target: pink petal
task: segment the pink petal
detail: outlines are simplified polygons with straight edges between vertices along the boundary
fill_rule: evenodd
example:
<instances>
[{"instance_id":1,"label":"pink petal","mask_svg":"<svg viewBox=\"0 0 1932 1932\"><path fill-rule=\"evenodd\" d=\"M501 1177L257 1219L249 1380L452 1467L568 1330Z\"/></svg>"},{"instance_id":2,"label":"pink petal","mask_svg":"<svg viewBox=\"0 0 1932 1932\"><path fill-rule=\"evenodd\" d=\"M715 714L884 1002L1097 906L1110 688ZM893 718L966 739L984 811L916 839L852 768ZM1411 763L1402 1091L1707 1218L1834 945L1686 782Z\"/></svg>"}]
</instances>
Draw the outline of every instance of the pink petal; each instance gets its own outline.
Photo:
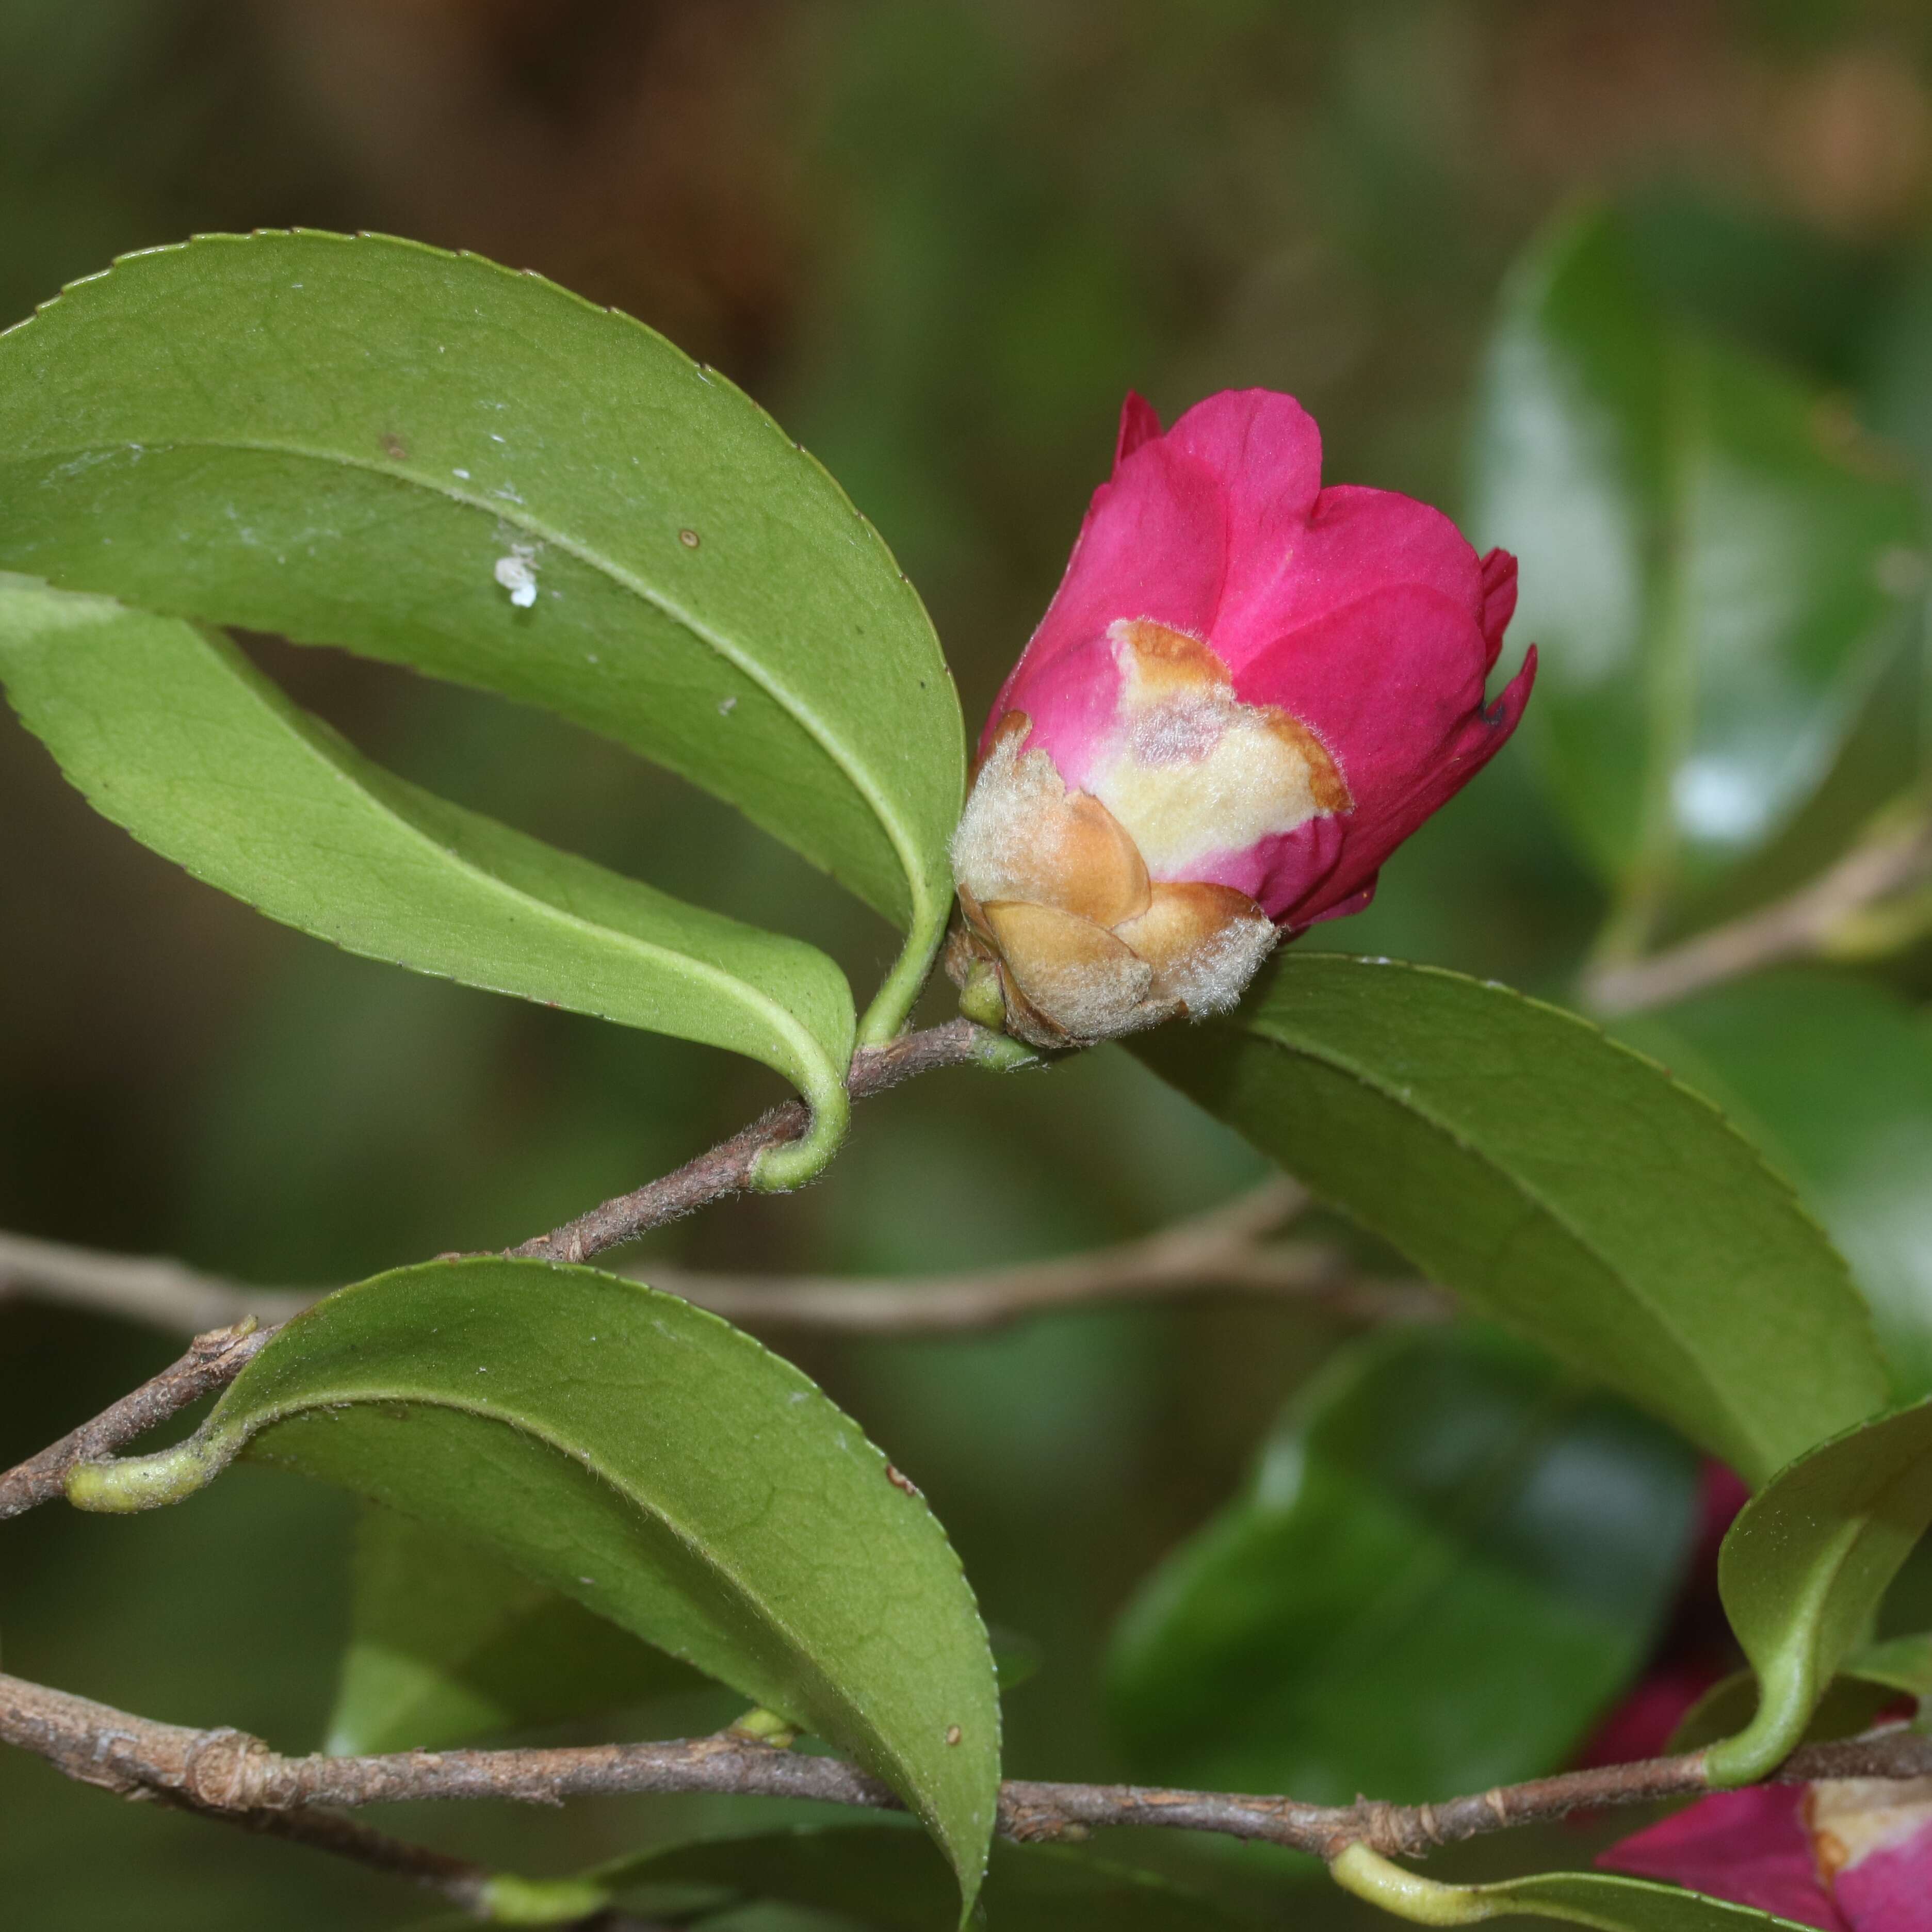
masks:
<instances>
[{"instance_id":1,"label":"pink petal","mask_svg":"<svg viewBox=\"0 0 1932 1932\"><path fill-rule=\"evenodd\" d=\"M1518 566L1516 556L1500 549L1492 549L1480 560L1482 608L1480 622L1488 647L1485 670L1492 668L1501 650L1506 628L1516 609L1518 592Z\"/></svg>"},{"instance_id":2,"label":"pink petal","mask_svg":"<svg viewBox=\"0 0 1932 1932\"><path fill-rule=\"evenodd\" d=\"M1534 652L1493 706L1484 710L1483 641L1472 616L1433 589L1406 583L1336 609L1276 640L1236 676L1236 693L1245 703L1279 705L1312 727L1336 757L1357 807L1347 818L1347 854L1312 904L1273 896L1262 900L1276 918L1305 926L1361 889L1397 846L1480 770L1514 731L1534 680ZM1286 876L1270 887L1270 894L1287 890Z\"/></svg>"},{"instance_id":3,"label":"pink petal","mask_svg":"<svg viewBox=\"0 0 1932 1932\"><path fill-rule=\"evenodd\" d=\"M1151 404L1136 392L1130 391L1124 401L1118 434L1114 468L1116 476L1124 460L1145 442L1157 439L1162 434L1159 416Z\"/></svg>"},{"instance_id":4,"label":"pink petal","mask_svg":"<svg viewBox=\"0 0 1932 1932\"><path fill-rule=\"evenodd\" d=\"M1338 816L1322 816L1309 820L1289 832L1263 838L1247 848L1212 854L1188 866L1190 876L1204 883L1230 886L1255 899L1280 923L1286 911L1319 894L1324 903L1337 904L1346 896L1326 890L1347 850L1347 820ZM1296 927L1310 922L1297 912Z\"/></svg>"},{"instance_id":5,"label":"pink petal","mask_svg":"<svg viewBox=\"0 0 1932 1932\"><path fill-rule=\"evenodd\" d=\"M1009 681L1012 707L1024 711L1034 723L1028 747L1046 749L1070 788L1084 788L1098 755L1113 742L1120 674L1111 643L1103 634L1064 650L1045 664L1022 664L1022 674Z\"/></svg>"},{"instance_id":6,"label":"pink petal","mask_svg":"<svg viewBox=\"0 0 1932 1932\"><path fill-rule=\"evenodd\" d=\"M1208 469L1178 448L1172 435L1138 446L1123 460L1114 478L1096 490L1058 592L992 710L979 748L982 756L1000 718L1013 709L1036 712L1028 687L1064 652L1097 642L1116 620L1144 618L1205 639L1220 599L1228 550L1227 507L1222 483Z\"/></svg>"},{"instance_id":7,"label":"pink petal","mask_svg":"<svg viewBox=\"0 0 1932 1932\"><path fill-rule=\"evenodd\" d=\"M1932 1825L1904 1843L1875 1851L1837 1874L1831 1888L1838 1909L1854 1932L1932 1932Z\"/></svg>"},{"instance_id":8,"label":"pink petal","mask_svg":"<svg viewBox=\"0 0 1932 1932\"><path fill-rule=\"evenodd\" d=\"M1487 670L1480 621L1483 609L1481 571L1476 554L1450 520L1432 507L1393 492L1341 485L1323 490L1298 526L1276 538L1273 532L1234 553L1211 642L1237 674L1258 655L1270 651L1282 634L1381 593L1407 586L1433 592L1461 614L1475 641L1470 671L1478 677Z\"/></svg>"},{"instance_id":9,"label":"pink petal","mask_svg":"<svg viewBox=\"0 0 1932 1932\"><path fill-rule=\"evenodd\" d=\"M1854 1932L1817 1880L1802 1811L1804 1794L1802 1787L1772 1786L1715 1794L1609 1849L1595 1861L1604 1869L1679 1883L1712 1896L1756 1907L1828 1932ZM1857 1928L1857 1932L1890 1932L1874 1923Z\"/></svg>"}]
</instances>

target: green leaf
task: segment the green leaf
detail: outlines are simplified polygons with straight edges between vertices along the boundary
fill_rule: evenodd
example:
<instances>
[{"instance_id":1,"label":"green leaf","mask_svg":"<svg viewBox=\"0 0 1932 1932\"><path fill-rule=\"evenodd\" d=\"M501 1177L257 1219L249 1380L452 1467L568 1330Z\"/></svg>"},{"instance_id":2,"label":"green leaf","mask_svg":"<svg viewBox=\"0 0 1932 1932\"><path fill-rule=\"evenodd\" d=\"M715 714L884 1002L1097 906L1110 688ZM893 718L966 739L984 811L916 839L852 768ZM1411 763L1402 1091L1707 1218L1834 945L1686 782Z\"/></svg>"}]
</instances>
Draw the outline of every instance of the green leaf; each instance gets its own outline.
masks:
<instances>
[{"instance_id":1,"label":"green leaf","mask_svg":"<svg viewBox=\"0 0 1932 1932\"><path fill-rule=\"evenodd\" d=\"M944 1867L924 1839L900 1827L875 1824L722 1838L646 1852L586 1874L617 1894L642 1886L716 1887L722 1904L767 1900L816 1910L884 1932L952 1932L957 1906ZM993 1845L982 1897L986 1922L1003 1932L1226 1932L1234 1923L1215 1904L1162 1878L1066 1848L1000 1842Z\"/></svg>"},{"instance_id":2,"label":"green leaf","mask_svg":"<svg viewBox=\"0 0 1932 1932\"><path fill-rule=\"evenodd\" d=\"M1440 1926L1469 1924L1498 1917L1532 1916L1582 1924L1603 1932L1772 1932L1773 1928L1803 1932L1794 1922L1676 1886L1603 1874L1562 1872L1544 1874L1480 1885L1445 1886L1397 1866L1358 1844L1343 1852L1330 1869L1346 1888L1413 1922Z\"/></svg>"},{"instance_id":3,"label":"green leaf","mask_svg":"<svg viewBox=\"0 0 1932 1932\"><path fill-rule=\"evenodd\" d=\"M930 965L952 903L946 848L964 790L963 726L930 620L880 540L822 469L737 389L645 327L529 274L395 239L303 233L212 237L133 256L70 290L0 342L0 566L171 614L339 645L542 706L632 747L731 802L906 929L907 950L868 1016L868 1039L895 1031ZM520 609L495 570L533 572L536 602Z\"/></svg>"},{"instance_id":4,"label":"green leaf","mask_svg":"<svg viewBox=\"0 0 1932 1932\"><path fill-rule=\"evenodd\" d=\"M1670 1009L1619 1023L1618 1035L1660 1060L1718 1104L1791 1180L1846 1256L1869 1304L1898 1394L1908 1399L1932 1394L1932 1041L1916 1015L1893 994L1868 983L1821 972L1792 972L1752 978Z\"/></svg>"},{"instance_id":5,"label":"green leaf","mask_svg":"<svg viewBox=\"0 0 1932 1932\"><path fill-rule=\"evenodd\" d=\"M1720 1553L1719 1584L1725 1610L1760 1687L1757 1712L1743 1732L1712 1748L1707 1762L1714 1784L1746 1784L1764 1776L1796 1747L1840 1664L1865 1638L1884 1592L1932 1520L1932 1400L1858 1426L1796 1462L1744 1508L1727 1534Z\"/></svg>"},{"instance_id":6,"label":"green leaf","mask_svg":"<svg viewBox=\"0 0 1932 1932\"><path fill-rule=\"evenodd\" d=\"M1110 1658L1111 1704L1137 1777L1210 1789L1290 1792L1307 1802L1347 1803L1363 1790L1399 1803L1425 1802L1558 1769L1642 1661L1676 1587L1696 1502L1694 1460L1660 1427L1491 1329L1390 1332L1343 1351L1301 1392L1264 1445L1248 1492L1156 1571L1124 1614Z\"/></svg>"},{"instance_id":7,"label":"green leaf","mask_svg":"<svg viewBox=\"0 0 1932 1932\"><path fill-rule=\"evenodd\" d=\"M1867 1314L1835 1253L1778 1178L1708 1104L1585 1021L1504 988L1437 969L1291 952L1269 968L1234 1015L1196 1027L1156 1029L1132 1047L1157 1072L1460 1295L1666 1420L1753 1482L1884 1405L1888 1388Z\"/></svg>"},{"instance_id":8,"label":"green leaf","mask_svg":"<svg viewBox=\"0 0 1932 1932\"><path fill-rule=\"evenodd\" d=\"M1898 1688L1886 1680L1868 1677L1849 1659L1819 1698L1800 1741L1806 1744L1851 1737L1868 1727L1880 1713L1898 1702ZM1732 1737L1750 1724L1759 1704L1756 1678L1750 1670L1742 1670L1726 1677L1702 1695L1680 1721L1668 1742L1672 1753L1693 1751Z\"/></svg>"},{"instance_id":9,"label":"green leaf","mask_svg":"<svg viewBox=\"0 0 1932 1932\"><path fill-rule=\"evenodd\" d=\"M1491 350L1475 441L1474 526L1521 557L1522 596L1516 628L1539 641L1544 657L1532 728L1541 738L1549 782L1581 842L1607 878L1641 903L1682 880L1701 881L1763 847L1796 815L1832 770L1876 680L1913 633L1923 571L1922 506L1904 467L1862 439L1846 412L1771 367L1673 324L1651 299L1616 219L1594 209L1564 221L1536 245L1513 278Z\"/></svg>"},{"instance_id":10,"label":"green leaf","mask_svg":"<svg viewBox=\"0 0 1932 1932\"><path fill-rule=\"evenodd\" d=\"M195 1438L171 1451L76 1471L68 1494L81 1507L125 1509L169 1500L206 1480L239 1451L319 1477L497 1551L520 1571L829 1741L892 1785L941 1843L970 1902L993 1826L999 1772L999 1716L992 1663L971 1594L937 1520L858 1429L796 1370L725 1323L677 1298L596 1270L492 1258L428 1263L343 1289L292 1320L239 1375Z\"/></svg>"},{"instance_id":11,"label":"green leaf","mask_svg":"<svg viewBox=\"0 0 1932 1932\"><path fill-rule=\"evenodd\" d=\"M1845 1675L1922 1700L1932 1696L1932 1633L1914 1633L1886 1640L1856 1651L1842 1667Z\"/></svg>"},{"instance_id":12,"label":"green leaf","mask_svg":"<svg viewBox=\"0 0 1932 1932\"><path fill-rule=\"evenodd\" d=\"M385 1509L367 1510L358 1537L352 1628L324 1749L332 1755L360 1755L454 1746L492 1733L596 1715L632 1702L701 1686L706 1681L686 1666L507 1565L480 1546Z\"/></svg>"},{"instance_id":13,"label":"green leaf","mask_svg":"<svg viewBox=\"0 0 1932 1932\"><path fill-rule=\"evenodd\" d=\"M178 620L0 576L0 672L16 710L99 811L192 872L284 922L364 956L625 1024L724 1047L765 1062L795 1082L814 1108L813 1132L767 1166L764 1179L802 1178L842 1138L850 1109L842 1080L854 1039L850 994L836 965L815 949L692 907L436 797L380 770L290 700L225 640Z\"/></svg>"}]
</instances>

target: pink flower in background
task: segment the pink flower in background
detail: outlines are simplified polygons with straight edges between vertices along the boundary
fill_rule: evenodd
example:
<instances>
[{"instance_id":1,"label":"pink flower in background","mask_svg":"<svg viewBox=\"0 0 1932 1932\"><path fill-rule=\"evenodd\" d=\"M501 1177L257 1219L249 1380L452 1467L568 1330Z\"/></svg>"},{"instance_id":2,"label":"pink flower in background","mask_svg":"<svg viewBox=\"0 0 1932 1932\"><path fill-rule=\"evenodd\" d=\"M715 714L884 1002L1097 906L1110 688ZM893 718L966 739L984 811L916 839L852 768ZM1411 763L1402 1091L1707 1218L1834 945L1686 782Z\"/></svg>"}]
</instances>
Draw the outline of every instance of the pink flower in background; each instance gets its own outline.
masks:
<instances>
[{"instance_id":1,"label":"pink flower in background","mask_svg":"<svg viewBox=\"0 0 1932 1932\"><path fill-rule=\"evenodd\" d=\"M1850 1928L1818 1877L1803 1816L1806 1793L1802 1786L1772 1786L1718 1794L1705 1798L1601 1853L1596 1862L1603 1868L1642 1877L1666 1880L1830 1932L1850 1932Z\"/></svg>"},{"instance_id":2,"label":"pink flower in background","mask_svg":"<svg viewBox=\"0 0 1932 1932\"><path fill-rule=\"evenodd\" d=\"M1704 1799L1604 1852L1597 1862L1609 1870L1678 1882L1713 1897L1756 1907L1828 1932L1932 1932L1932 1779L1910 1780L1849 1780L1723 1792Z\"/></svg>"},{"instance_id":3,"label":"pink flower in background","mask_svg":"<svg viewBox=\"0 0 1932 1932\"><path fill-rule=\"evenodd\" d=\"M952 857L966 925L949 961L956 978L1014 1031L1042 1046L1075 1044L1232 1006L1278 936L1366 906L1382 862L1501 748L1520 718L1534 677L1534 652L1492 706L1484 694L1516 598L1516 561L1500 550L1480 558L1441 512L1391 491L1320 485L1321 442L1313 420L1289 397L1259 390L1223 392L1190 409L1164 434L1150 405L1130 395L1124 411L1112 478L1096 493L1058 592L991 712Z\"/></svg>"}]
</instances>

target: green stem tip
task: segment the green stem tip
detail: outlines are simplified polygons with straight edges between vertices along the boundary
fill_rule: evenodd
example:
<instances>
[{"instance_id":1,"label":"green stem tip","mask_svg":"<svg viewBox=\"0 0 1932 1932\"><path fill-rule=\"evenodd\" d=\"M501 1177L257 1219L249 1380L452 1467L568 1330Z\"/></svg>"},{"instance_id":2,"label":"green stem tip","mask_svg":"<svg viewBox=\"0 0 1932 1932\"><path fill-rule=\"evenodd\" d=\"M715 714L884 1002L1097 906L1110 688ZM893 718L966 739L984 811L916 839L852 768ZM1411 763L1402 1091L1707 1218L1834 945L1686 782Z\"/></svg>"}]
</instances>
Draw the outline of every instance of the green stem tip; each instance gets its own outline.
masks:
<instances>
[{"instance_id":1,"label":"green stem tip","mask_svg":"<svg viewBox=\"0 0 1932 1932\"><path fill-rule=\"evenodd\" d=\"M234 1454L197 1436L158 1454L77 1465L68 1472L63 1485L68 1502L77 1508L92 1512L127 1514L161 1507L179 1502L211 1482Z\"/></svg>"},{"instance_id":2,"label":"green stem tip","mask_svg":"<svg viewBox=\"0 0 1932 1932\"><path fill-rule=\"evenodd\" d=\"M811 1110L811 1123L802 1138L765 1148L756 1157L751 1169L750 1185L757 1192L784 1192L806 1185L824 1170L842 1147L850 1124L850 1100L842 1080L818 1084L804 1096Z\"/></svg>"},{"instance_id":3,"label":"green stem tip","mask_svg":"<svg viewBox=\"0 0 1932 1932\"><path fill-rule=\"evenodd\" d=\"M1471 1924L1491 1916L1496 1908L1480 1888L1444 1884L1404 1869L1358 1841L1347 1847L1330 1863L1330 1874L1343 1888L1394 1915L1424 1925L1445 1926Z\"/></svg>"},{"instance_id":4,"label":"green stem tip","mask_svg":"<svg viewBox=\"0 0 1932 1932\"><path fill-rule=\"evenodd\" d=\"M483 1886L478 1904L489 1922L517 1925L538 1926L574 1924L602 1911L610 1904L610 1895L603 1886L589 1879L534 1880L507 1873L492 1876Z\"/></svg>"}]
</instances>

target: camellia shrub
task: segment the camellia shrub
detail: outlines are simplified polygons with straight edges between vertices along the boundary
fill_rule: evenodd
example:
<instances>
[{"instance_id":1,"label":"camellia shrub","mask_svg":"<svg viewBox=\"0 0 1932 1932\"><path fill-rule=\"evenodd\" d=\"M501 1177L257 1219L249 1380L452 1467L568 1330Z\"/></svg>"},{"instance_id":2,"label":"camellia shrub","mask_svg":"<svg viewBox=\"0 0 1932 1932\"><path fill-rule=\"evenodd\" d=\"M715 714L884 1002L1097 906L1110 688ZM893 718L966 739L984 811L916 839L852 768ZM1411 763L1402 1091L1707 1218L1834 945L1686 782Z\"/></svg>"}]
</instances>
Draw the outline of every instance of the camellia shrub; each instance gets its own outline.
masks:
<instances>
[{"instance_id":1,"label":"camellia shrub","mask_svg":"<svg viewBox=\"0 0 1932 1932\"><path fill-rule=\"evenodd\" d=\"M17 714L94 808L200 879L352 953L758 1060L796 1096L684 1167L501 1252L442 1255L201 1336L176 1365L0 1480L0 1508L164 1509L252 1458L366 1498L354 1644L326 1752L302 1758L0 1678L0 1736L81 1780L362 1862L473 1918L513 1924L703 1924L763 1903L860 1926L1202 1927L1292 1919L1316 1865L1368 1906L1432 1925L1526 1913L1620 1932L1720 1932L1765 1920L1889 1932L1932 1925L1932 1639L1880 1621L1932 1509L1932 1294L1843 1149L1887 1142L1898 1066L1924 1048L1901 1011L1851 977L1766 976L1780 962L1876 956L1922 932L1931 841L1924 798L1884 742L1916 698L1925 508L1912 478L1790 376L1682 326L1647 295L1611 218L1586 211L1539 243L1508 289L1478 408L1474 544L1429 506L1323 477L1317 426L1293 398L1256 388L1201 398L1168 427L1136 396L1054 599L972 742L920 598L835 482L747 397L646 328L532 277L394 240L300 233L211 238L126 259L0 338L0 679ZM1083 1263L1086 1294L1298 1263L1268 1238L1313 1201L1414 1264L1416 1281L1355 1283L1387 1319L1329 1358L1262 1444L1249 1486L1134 1593L1104 1664L1112 1717L1141 1784L1003 1782L1000 1694L1016 1672L922 1494L800 1370L695 1301L595 1264L674 1216L808 1183L838 1155L854 1102L947 1067L1000 1075L1115 1040L1286 1174L1202 1224ZM284 694L228 632L338 646L550 712L680 773L802 855L904 936L879 984L855 988L827 954L561 851L385 771ZM1565 1006L1453 972L1338 951L1402 844L1522 727L1612 910ZM818 1800L850 1819L668 1846L560 1877L506 1873L368 1826L372 1803L683 1792ZM477 1742L711 1684L744 1714L701 1738L520 1747ZM1154 1831L1286 1849L1233 1903L1212 1860L1143 1868ZM1688 1660L1658 1634L1700 1601L1720 1636ZM920 1030L909 1016L943 965L959 1010ZM140 1438L212 1394L199 1427L146 1454ZM1428 1868L1440 1847L1490 1834L1488 1865Z\"/></svg>"}]
</instances>

